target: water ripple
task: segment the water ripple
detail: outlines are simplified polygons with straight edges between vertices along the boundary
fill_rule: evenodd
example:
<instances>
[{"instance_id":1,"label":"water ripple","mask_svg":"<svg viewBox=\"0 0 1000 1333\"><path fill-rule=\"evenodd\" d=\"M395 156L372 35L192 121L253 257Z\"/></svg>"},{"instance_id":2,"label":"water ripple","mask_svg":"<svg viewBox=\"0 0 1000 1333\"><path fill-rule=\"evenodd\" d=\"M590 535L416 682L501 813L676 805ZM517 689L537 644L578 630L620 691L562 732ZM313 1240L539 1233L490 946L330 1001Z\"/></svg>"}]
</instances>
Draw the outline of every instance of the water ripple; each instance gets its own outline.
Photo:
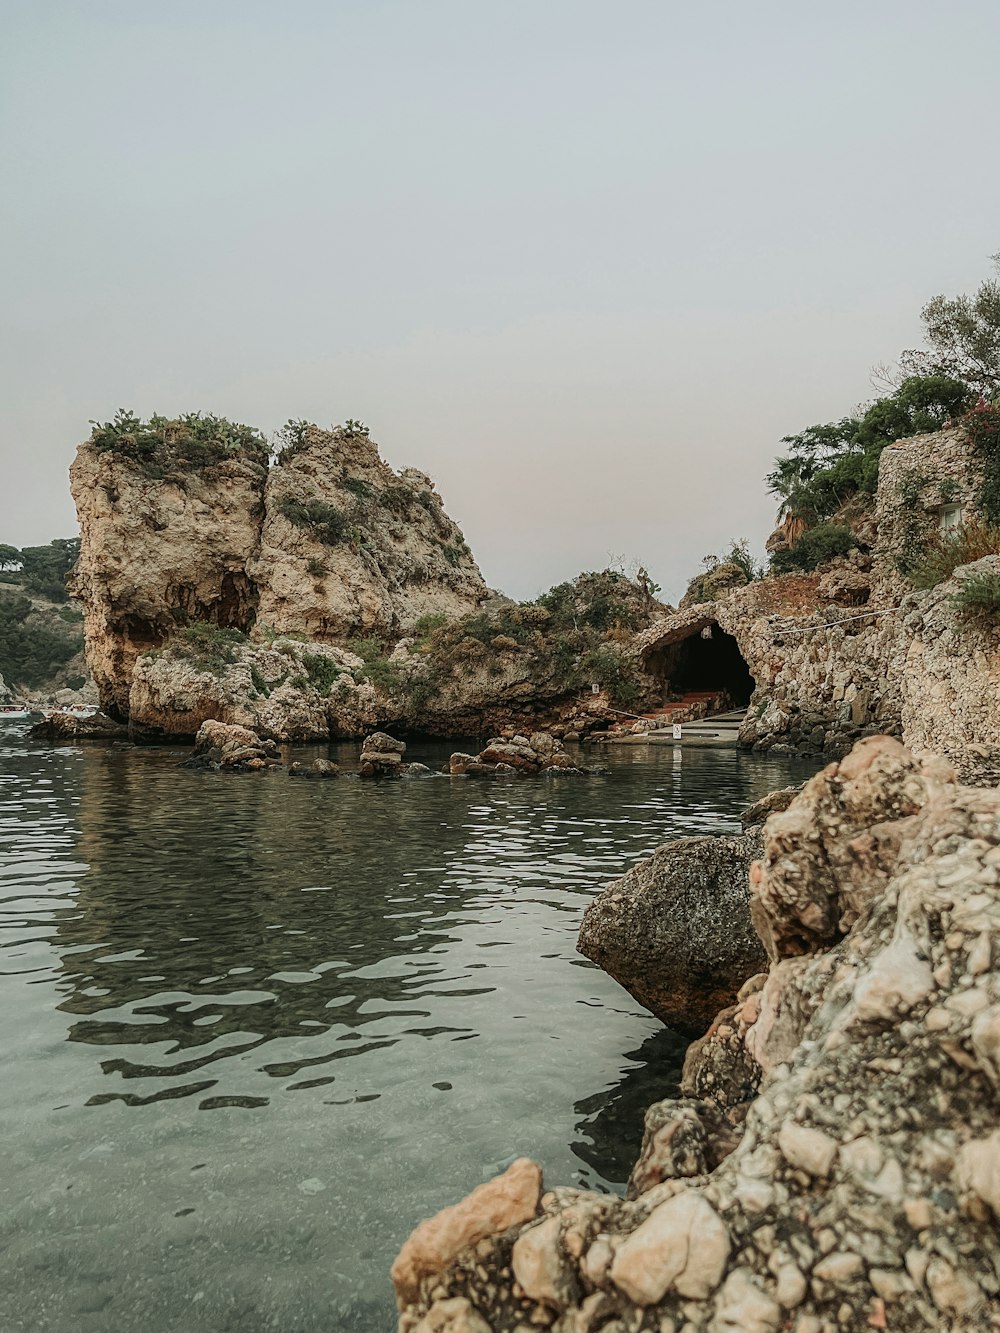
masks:
<instances>
[{"instance_id":1,"label":"water ripple","mask_svg":"<svg viewBox=\"0 0 1000 1333\"><path fill-rule=\"evenodd\" d=\"M10 1325L57 1332L188 1333L193 1329L378 1330L394 1326L385 1275L394 1250L418 1217L464 1193L516 1152L536 1155L553 1179L618 1189L641 1132L641 1106L674 1086L679 1045L573 948L581 911L597 888L670 836L733 829L738 808L803 771L788 763L721 752L613 756L611 778L575 783L522 782L498 787L441 779L385 785L229 778L179 769L177 751L117 747L41 749L8 726L0 738L0 1035L7 1059L0 1118L10 1161L0 1182L1 1301ZM444 748L413 755L439 765Z\"/></svg>"}]
</instances>

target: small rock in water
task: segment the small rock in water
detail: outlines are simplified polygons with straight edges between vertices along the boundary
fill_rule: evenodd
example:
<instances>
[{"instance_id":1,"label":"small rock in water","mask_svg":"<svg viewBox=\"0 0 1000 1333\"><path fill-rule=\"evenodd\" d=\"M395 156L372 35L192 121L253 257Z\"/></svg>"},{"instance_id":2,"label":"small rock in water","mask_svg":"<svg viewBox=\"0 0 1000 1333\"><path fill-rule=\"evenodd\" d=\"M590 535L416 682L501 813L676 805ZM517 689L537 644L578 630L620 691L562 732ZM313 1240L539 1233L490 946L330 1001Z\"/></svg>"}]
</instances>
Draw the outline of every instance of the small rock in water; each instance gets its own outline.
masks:
<instances>
[{"instance_id":1,"label":"small rock in water","mask_svg":"<svg viewBox=\"0 0 1000 1333\"><path fill-rule=\"evenodd\" d=\"M309 1195L314 1195L323 1191L328 1187L322 1181L317 1178L309 1178L299 1183L298 1188L300 1192Z\"/></svg>"}]
</instances>

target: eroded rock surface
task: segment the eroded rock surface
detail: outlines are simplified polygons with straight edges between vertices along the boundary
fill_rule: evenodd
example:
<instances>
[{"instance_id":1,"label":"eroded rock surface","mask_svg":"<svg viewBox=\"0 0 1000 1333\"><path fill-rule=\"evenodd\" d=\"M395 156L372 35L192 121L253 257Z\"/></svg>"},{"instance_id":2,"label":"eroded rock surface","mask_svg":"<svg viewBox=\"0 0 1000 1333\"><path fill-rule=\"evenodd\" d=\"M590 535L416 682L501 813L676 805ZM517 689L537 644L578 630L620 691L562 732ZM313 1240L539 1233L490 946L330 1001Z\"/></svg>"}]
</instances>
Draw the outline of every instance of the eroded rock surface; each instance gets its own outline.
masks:
<instances>
[{"instance_id":1,"label":"eroded rock surface","mask_svg":"<svg viewBox=\"0 0 1000 1333\"><path fill-rule=\"evenodd\" d=\"M532 1219L491 1231L397 1279L402 1331L437 1327L450 1302L460 1302L471 1327L507 1333L545 1326L559 1333L786 1333L818 1333L875 1328L983 1333L1000 1325L1000 791L961 786L941 762L921 763L890 738L876 738L814 778L788 810L767 825L768 848L753 891L779 950L794 949L749 983L735 1004L689 1057L684 1086L698 1086L700 1099L662 1103L649 1111L645 1146L628 1201L562 1187L543 1193ZM738 1054L744 1070L756 1066L759 1094L740 1102ZM791 829L803 810L820 816L819 836ZM816 902L818 930L802 908ZM512 1258L528 1242L528 1264ZM839 887L831 893L831 859Z\"/></svg>"},{"instance_id":2,"label":"eroded rock surface","mask_svg":"<svg viewBox=\"0 0 1000 1333\"><path fill-rule=\"evenodd\" d=\"M246 631L254 622L258 593L246 567L259 542L267 468L260 461L242 456L228 458L207 469L180 469L160 477L124 455L87 444L80 446L69 474L81 529L81 554L74 573L74 592L83 604L87 663L99 690L102 708L119 721L128 720L132 671L140 654L160 647L181 622L202 621Z\"/></svg>"},{"instance_id":3,"label":"eroded rock surface","mask_svg":"<svg viewBox=\"0 0 1000 1333\"><path fill-rule=\"evenodd\" d=\"M767 958L750 920L748 874L751 862L763 851L760 836L754 832L739 836L679 839L662 847L594 898L584 914L577 945L579 951L603 968L652 1013L671 1028L691 1033L703 1030L720 1008L731 1002L747 976L761 970Z\"/></svg>"},{"instance_id":4,"label":"eroded rock surface","mask_svg":"<svg viewBox=\"0 0 1000 1333\"><path fill-rule=\"evenodd\" d=\"M175 705L161 701L147 679L135 691L133 677L140 657L175 642L186 625L204 625L248 633L264 643L280 635L303 635L322 644L375 633L398 638L426 615L456 616L477 609L489 592L460 531L447 515L429 477L410 469L397 474L383 462L363 427L326 432L310 426L269 471L266 445L197 463L174 456L168 439L152 457L137 457L126 439L112 449L92 440L79 448L69 476L81 526L81 556L75 572L75 591L84 606L87 660L106 712L143 729L181 734L165 717ZM202 716L214 715L218 700L208 700Z\"/></svg>"},{"instance_id":5,"label":"eroded rock surface","mask_svg":"<svg viewBox=\"0 0 1000 1333\"><path fill-rule=\"evenodd\" d=\"M366 431L338 428L330 432L311 427L304 431L300 445L286 450L269 473L264 496L264 519L257 548L247 570L259 590L260 623L323 642L373 635L399 638L425 616L460 616L480 605L489 593L461 531L447 514L430 478L413 468L397 473L385 463Z\"/></svg>"}]
</instances>

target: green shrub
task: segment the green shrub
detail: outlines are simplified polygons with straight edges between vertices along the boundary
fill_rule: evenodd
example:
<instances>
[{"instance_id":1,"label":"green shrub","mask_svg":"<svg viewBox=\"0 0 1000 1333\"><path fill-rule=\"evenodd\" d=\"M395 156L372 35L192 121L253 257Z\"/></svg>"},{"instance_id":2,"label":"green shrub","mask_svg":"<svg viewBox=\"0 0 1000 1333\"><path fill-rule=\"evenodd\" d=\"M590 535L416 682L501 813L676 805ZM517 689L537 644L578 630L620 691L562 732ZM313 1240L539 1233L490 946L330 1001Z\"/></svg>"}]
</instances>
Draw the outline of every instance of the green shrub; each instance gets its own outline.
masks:
<instances>
[{"instance_id":1,"label":"green shrub","mask_svg":"<svg viewBox=\"0 0 1000 1333\"><path fill-rule=\"evenodd\" d=\"M280 502L279 509L283 516L294 525L310 532L315 539L329 546L337 546L345 537L348 530L348 522L342 512L334 506L321 501L302 501L286 495Z\"/></svg>"},{"instance_id":2,"label":"green shrub","mask_svg":"<svg viewBox=\"0 0 1000 1333\"><path fill-rule=\"evenodd\" d=\"M441 549L446 561L453 567L457 567L461 561L462 553L457 547L449 544L443 544Z\"/></svg>"},{"instance_id":3,"label":"green shrub","mask_svg":"<svg viewBox=\"0 0 1000 1333\"><path fill-rule=\"evenodd\" d=\"M361 502L369 501L375 493L375 489L372 484L360 478L348 476L344 478L343 485L350 492Z\"/></svg>"},{"instance_id":4,"label":"green shrub","mask_svg":"<svg viewBox=\"0 0 1000 1333\"><path fill-rule=\"evenodd\" d=\"M368 681L377 688L387 693L399 692L403 686L402 676L396 664L389 661L385 654L381 641L373 637L368 637L353 640L348 644L349 650L362 659L363 665L357 673L357 680Z\"/></svg>"},{"instance_id":5,"label":"green shrub","mask_svg":"<svg viewBox=\"0 0 1000 1333\"><path fill-rule=\"evenodd\" d=\"M309 558L306 563L306 570L311 576L318 577L324 576L327 572L326 566L319 560L315 558Z\"/></svg>"},{"instance_id":6,"label":"green shrub","mask_svg":"<svg viewBox=\"0 0 1000 1333\"><path fill-rule=\"evenodd\" d=\"M303 653L302 662L308 680L322 696L328 697L332 688L337 682L341 674L341 669L335 661L323 654L315 653Z\"/></svg>"},{"instance_id":7,"label":"green shrub","mask_svg":"<svg viewBox=\"0 0 1000 1333\"><path fill-rule=\"evenodd\" d=\"M791 549L776 551L771 558L772 571L780 574L794 572L811 571L837 556L845 554L859 545L854 533L846 526L833 523L824 523L806 530Z\"/></svg>"},{"instance_id":8,"label":"green shrub","mask_svg":"<svg viewBox=\"0 0 1000 1333\"><path fill-rule=\"evenodd\" d=\"M306 447L310 431L317 429L314 424L304 419L288 419L284 425L276 432L275 441L278 462L287 463Z\"/></svg>"},{"instance_id":9,"label":"green shrub","mask_svg":"<svg viewBox=\"0 0 1000 1333\"><path fill-rule=\"evenodd\" d=\"M444 613L428 613L418 618L413 627L412 633L415 639L426 639L436 631L449 623L449 617Z\"/></svg>"},{"instance_id":10,"label":"green shrub","mask_svg":"<svg viewBox=\"0 0 1000 1333\"><path fill-rule=\"evenodd\" d=\"M903 571L914 586L920 589L933 588L951 576L956 569L976 561L987 555L1000 553L1000 529L977 522L969 522L953 533L938 536L915 558L909 561Z\"/></svg>"},{"instance_id":11,"label":"green shrub","mask_svg":"<svg viewBox=\"0 0 1000 1333\"><path fill-rule=\"evenodd\" d=\"M962 581L952 600L959 612L968 619L983 622L996 622L1000 617L1000 574L991 571L972 575Z\"/></svg>"},{"instance_id":12,"label":"green shrub","mask_svg":"<svg viewBox=\"0 0 1000 1333\"><path fill-rule=\"evenodd\" d=\"M255 429L212 414L189 413L172 420L154 413L147 422L131 411L120 408L111 422L92 421L92 441L99 452L113 452L135 461L151 479L162 479L171 473L211 468L231 457L242 457L263 468L267 467L271 449L265 437Z\"/></svg>"},{"instance_id":13,"label":"green shrub","mask_svg":"<svg viewBox=\"0 0 1000 1333\"><path fill-rule=\"evenodd\" d=\"M248 642L248 636L237 629L221 627L207 622L194 622L182 629L171 639L168 646L192 662L198 669L219 675L236 660L237 650Z\"/></svg>"}]
</instances>

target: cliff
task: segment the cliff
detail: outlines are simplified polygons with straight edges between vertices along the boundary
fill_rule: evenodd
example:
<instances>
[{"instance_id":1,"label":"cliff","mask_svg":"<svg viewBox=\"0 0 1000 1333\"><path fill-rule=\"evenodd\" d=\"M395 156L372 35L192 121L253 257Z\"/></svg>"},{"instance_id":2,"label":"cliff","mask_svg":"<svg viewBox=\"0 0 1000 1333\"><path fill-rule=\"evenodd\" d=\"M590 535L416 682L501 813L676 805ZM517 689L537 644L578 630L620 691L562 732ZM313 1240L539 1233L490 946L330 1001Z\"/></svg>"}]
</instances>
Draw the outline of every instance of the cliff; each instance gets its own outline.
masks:
<instances>
[{"instance_id":1,"label":"cliff","mask_svg":"<svg viewBox=\"0 0 1000 1333\"><path fill-rule=\"evenodd\" d=\"M183 717L171 725L160 703L151 704L146 678L132 699L135 666L141 655L170 649L180 630L200 625L265 637L291 633L330 643L376 632L396 638L426 614L457 615L479 606L488 592L458 528L447 517L429 479L411 470L398 475L383 463L365 428L354 425L326 433L312 426L297 426L274 467L269 467L269 446L255 431L214 418L151 419L148 423L121 412L114 422L96 427L91 440L80 446L69 476L81 526L81 553L75 574L75 591L84 606L87 658L105 710L113 717L171 733L190 721Z\"/></svg>"},{"instance_id":2,"label":"cliff","mask_svg":"<svg viewBox=\"0 0 1000 1333\"><path fill-rule=\"evenodd\" d=\"M260 624L321 641L339 641L371 635L398 640L427 616L458 617L480 604L488 592L460 529L447 515L430 478L411 468L398 474L386 465L364 428L340 428L329 432L306 426L280 454L265 486L263 526L248 571L260 591L258 614Z\"/></svg>"}]
</instances>

